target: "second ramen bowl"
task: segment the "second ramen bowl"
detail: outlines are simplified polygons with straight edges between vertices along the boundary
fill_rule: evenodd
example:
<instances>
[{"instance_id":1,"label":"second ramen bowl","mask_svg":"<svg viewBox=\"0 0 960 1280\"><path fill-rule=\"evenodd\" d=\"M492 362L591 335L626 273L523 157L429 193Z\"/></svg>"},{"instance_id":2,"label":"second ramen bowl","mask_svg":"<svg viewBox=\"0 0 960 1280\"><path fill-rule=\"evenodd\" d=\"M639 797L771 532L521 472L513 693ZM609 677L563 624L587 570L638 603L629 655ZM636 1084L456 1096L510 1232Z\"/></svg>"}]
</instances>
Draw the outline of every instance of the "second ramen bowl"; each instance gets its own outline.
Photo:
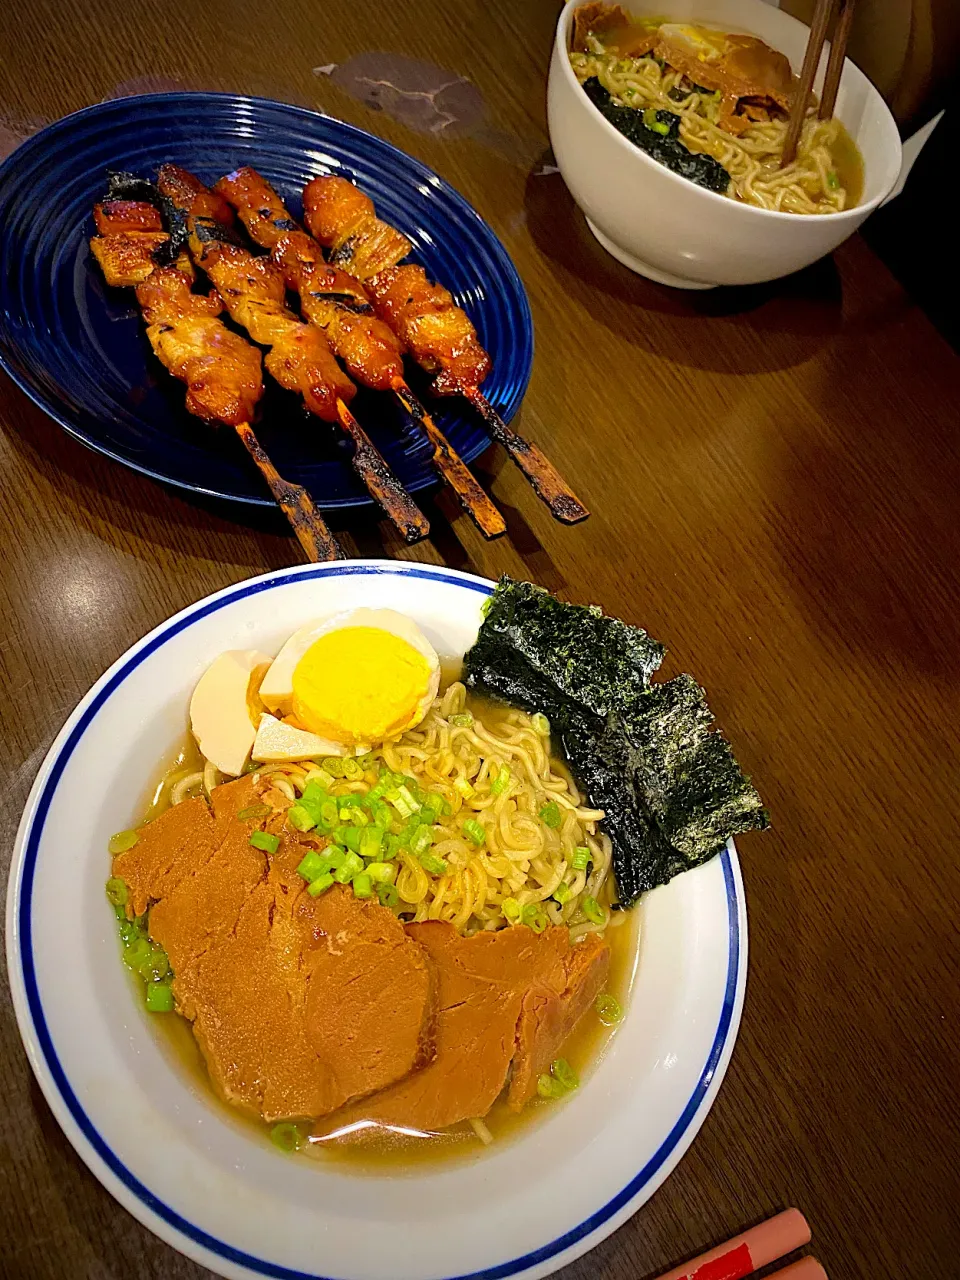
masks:
<instances>
[{"instance_id":1,"label":"second ramen bowl","mask_svg":"<svg viewBox=\"0 0 960 1280\"><path fill-rule=\"evenodd\" d=\"M779 278L813 263L843 242L890 193L898 178L902 159L898 130L885 102L864 74L849 59L845 63L835 112L859 147L864 163L864 187L859 204L839 214L804 216L770 211L737 202L692 183L660 165L622 136L586 97L568 60L574 11L584 0L568 0L558 23L548 82L548 121L552 146L561 174L598 241L625 266L662 284L693 289L756 283ZM694 13L688 0L658 0L656 5L634 0L628 7L637 18L649 14L675 21L695 20L709 26L755 34L788 57L796 73L800 70L809 28L761 0L699 0ZM829 51L826 47L814 87L818 94Z\"/></svg>"}]
</instances>

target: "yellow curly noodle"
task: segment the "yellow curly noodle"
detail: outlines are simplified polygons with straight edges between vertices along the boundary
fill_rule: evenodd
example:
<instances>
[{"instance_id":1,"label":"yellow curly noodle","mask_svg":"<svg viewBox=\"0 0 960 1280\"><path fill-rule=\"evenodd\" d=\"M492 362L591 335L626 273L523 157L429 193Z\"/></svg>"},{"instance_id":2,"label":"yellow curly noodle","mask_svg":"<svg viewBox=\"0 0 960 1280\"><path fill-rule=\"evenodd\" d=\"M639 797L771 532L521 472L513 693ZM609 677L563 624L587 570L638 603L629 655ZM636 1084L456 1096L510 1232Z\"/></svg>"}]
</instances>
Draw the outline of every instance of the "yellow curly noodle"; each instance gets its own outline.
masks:
<instances>
[{"instance_id":1,"label":"yellow curly noodle","mask_svg":"<svg viewBox=\"0 0 960 1280\"><path fill-rule=\"evenodd\" d=\"M603 812L586 806L566 768L550 756L549 734L540 732L534 718L518 710L498 707L484 720L484 712L469 714L466 687L455 682L437 699L420 725L366 756L364 774L353 779L337 778L330 789L333 796L364 792L377 783L381 768L412 776L423 789L444 796L449 811L437 820L431 854L447 864L446 874L429 873L409 851L398 853L396 882L400 917L407 920L445 919L466 935L507 926L502 904L510 898L521 908L540 906L540 923L568 924L573 941L621 922L624 914L610 910L615 899L610 840L597 829ZM209 790L221 780L208 761L203 769L182 767L166 777L162 785L172 804ZM259 766L257 772L293 802L320 770L316 763ZM485 841L479 846L463 833L463 823L472 819L483 827ZM540 816L542 808L551 802L559 809L560 825L550 826ZM575 870L572 864L577 847L590 849L589 869ZM588 896L599 904L601 919L587 919L582 905ZM492 788L505 765L510 779L499 794ZM562 904L553 896L565 885Z\"/></svg>"},{"instance_id":2,"label":"yellow curly noodle","mask_svg":"<svg viewBox=\"0 0 960 1280\"><path fill-rule=\"evenodd\" d=\"M795 161L781 170L779 164L787 127L786 121L753 122L737 137L716 126L719 103L718 94L690 91L679 101L670 97L670 90L689 86L682 73L659 65L653 57L627 58L608 52L596 36L590 35L591 53L570 53L571 64L580 83L595 75L619 105L666 110L680 116L679 137L691 152L704 152L714 157L732 177L727 196L764 209L807 215L840 212L856 203L855 194L840 176L852 163L853 145L839 120L819 121L811 109L803 126Z\"/></svg>"}]
</instances>

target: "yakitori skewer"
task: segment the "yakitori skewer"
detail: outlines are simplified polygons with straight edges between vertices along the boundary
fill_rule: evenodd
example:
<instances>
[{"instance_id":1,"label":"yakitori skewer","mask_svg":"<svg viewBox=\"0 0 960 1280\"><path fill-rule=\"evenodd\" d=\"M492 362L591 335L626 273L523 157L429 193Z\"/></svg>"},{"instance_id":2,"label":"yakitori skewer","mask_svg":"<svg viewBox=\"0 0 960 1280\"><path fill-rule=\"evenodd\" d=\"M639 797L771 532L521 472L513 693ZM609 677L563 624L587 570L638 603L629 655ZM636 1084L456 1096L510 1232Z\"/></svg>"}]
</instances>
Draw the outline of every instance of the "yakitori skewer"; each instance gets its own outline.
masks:
<instances>
[{"instance_id":1,"label":"yakitori skewer","mask_svg":"<svg viewBox=\"0 0 960 1280\"><path fill-rule=\"evenodd\" d=\"M331 254L330 262L361 281L372 299L377 315L390 326L416 361L428 372L435 375L435 389L441 394L463 394L481 411L488 431L508 452L557 519L569 524L585 519L590 514L539 448L506 426L479 388L492 365L466 313L458 306L448 290L429 281L421 267L401 262L413 246L400 232L377 217L371 199L347 180L333 175L313 179L304 189L304 214L308 229Z\"/></svg>"},{"instance_id":2,"label":"yakitori skewer","mask_svg":"<svg viewBox=\"0 0 960 1280\"><path fill-rule=\"evenodd\" d=\"M157 208L148 201L108 200L96 206L94 216L98 233L89 244L109 286L134 287L154 352L171 374L187 385L186 408L206 423L221 423L233 427L263 475L309 558L317 562L342 558L342 552L305 489L282 479L257 441L250 423L263 392L260 350L226 328L218 318L223 306L216 292L204 297L191 292L195 277L188 255L174 251Z\"/></svg>"},{"instance_id":3,"label":"yakitori skewer","mask_svg":"<svg viewBox=\"0 0 960 1280\"><path fill-rule=\"evenodd\" d=\"M319 243L296 224L272 185L252 168L244 167L222 178L213 189L234 207L252 240L269 250L281 269L288 287L300 296L300 310L305 319L323 329L331 348L354 378L375 390L392 390L407 411L424 430L433 448L433 464L487 538L496 537L505 531L504 519L404 380L401 342L391 328L374 314L372 302L359 280L325 261Z\"/></svg>"},{"instance_id":4,"label":"yakitori skewer","mask_svg":"<svg viewBox=\"0 0 960 1280\"><path fill-rule=\"evenodd\" d=\"M233 320L247 330L254 341L268 348L264 361L267 369L282 386L301 395L309 411L329 422L338 422L354 442L353 465L369 491L409 543L421 540L430 531L426 518L400 484L375 446L347 407L357 389L337 363L321 330L298 319L286 305L284 280L281 271L269 257L256 257L234 239L217 214L224 202L187 171L170 164L161 166L157 180L161 192L186 218L189 248L194 261L209 276Z\"/></svg>"}]
</instances>

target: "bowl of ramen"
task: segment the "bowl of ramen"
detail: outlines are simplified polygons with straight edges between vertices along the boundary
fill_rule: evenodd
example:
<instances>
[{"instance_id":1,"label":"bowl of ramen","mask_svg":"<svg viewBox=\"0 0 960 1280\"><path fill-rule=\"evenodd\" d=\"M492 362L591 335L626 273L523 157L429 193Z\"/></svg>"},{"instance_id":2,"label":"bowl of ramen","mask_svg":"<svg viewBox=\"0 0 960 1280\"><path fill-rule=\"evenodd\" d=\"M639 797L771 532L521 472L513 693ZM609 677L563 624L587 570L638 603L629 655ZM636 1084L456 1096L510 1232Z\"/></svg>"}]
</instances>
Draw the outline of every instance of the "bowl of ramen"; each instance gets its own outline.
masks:
<instances>
[{"instance_id":1,"label":"bowl of ramen","mask_svg":"<svg viewBox=\"0 0 960 1280\"><path fill-rule=\"evenodd\" d=\"M289 569L236 585L185 610L140 641L99 680L63 728L38 776L21 823L7 895L7 945L14 1006L33 1068L58 1121L94 1174L141 1223L222 1276L377 1278L414 1277L545 1275L589 1249L644 1203L682 1157L717 1093L737 1034L746 976L746 914L733 833L765 826L767 817L690 676L653 680L665 649L640 628L558 600L533 585L406 563L363 561Z\"/></svg>"},{"instance_id":2,"label":"bowl of ramen","mask_svg":"<svg viewBox=\"0 0 960 1280\"><path fill-rule=\"evenodd\" d=\"M558 23L548 83L548 116L551 141L561 173L596 239L624 265L661 283L688 288L754 283L777 278L808 265L839 246L892 191L902 166L897 126L879 93L855 65L845 61L834 118L821 122L815 109L828 54L825 50L806 114L795 161L781 168L784 137L809 28L761 0L704 0L692 11L687 0L666 0L654 10L569 0Z\"/></svg>"}]
</instances>

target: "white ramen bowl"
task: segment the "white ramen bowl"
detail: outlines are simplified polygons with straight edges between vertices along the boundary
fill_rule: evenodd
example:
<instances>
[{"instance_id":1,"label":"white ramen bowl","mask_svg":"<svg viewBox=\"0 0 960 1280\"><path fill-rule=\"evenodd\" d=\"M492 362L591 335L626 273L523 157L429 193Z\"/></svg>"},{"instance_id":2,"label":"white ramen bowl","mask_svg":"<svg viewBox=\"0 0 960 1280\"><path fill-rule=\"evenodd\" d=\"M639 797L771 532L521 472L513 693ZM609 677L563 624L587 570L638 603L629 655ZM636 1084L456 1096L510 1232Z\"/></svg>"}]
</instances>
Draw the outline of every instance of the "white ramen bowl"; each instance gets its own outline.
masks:
<instances>
[{"instance_id":1,"label":"white ramen bowl","mask_svg":"<svg viewBox=\"0 0 960 1280\"><path fill-rule=\"evenodd\" d=\"M131 823L162 758L183 739L190 692L205 667L224 649L257 647L273 652L306 621L360 605L396 609L413 616L441 655L460 655L472 644L492 582L450 570L383 560L286 569L233 586L184 610L134 645L90 690L55 740L28 799L15 847L7 898L7 952L14 1003L23 1041L45 1097L73 1146L105 1187L143 1224L181 1252L224 1276L354 1280L425 1280L546 1275L582 1254L624 1222L663 1182L688 1147L717 1094L739 1026L746 976L746 917L741 877L732 843L721 856L646 896L642 906L641 944L627 1014L597 1066L571 1098L547 1108L517 1136L461 1162L423 1164L405 1175L357 1174L279 1153L250 1126L234 1122L203 1082L186 1073L134 994L122 964L113 913L104 896L109 835Z\"/></svg>"},{"instance_id":2,"label":"white ramen bowl","mask_svg":"<svg viewBox=\"0 0 960 1280\"><path fill-rule=\"evenodd\" d=\"M687 288L750 284L778 278L813 263L842 243L891 192L901 169L901 145L895 122L877 90L853 63L845 61L835 112L857 144L864 161L864 188L858 205L838 214L807 216L766 211L711 192L668 170L622 136L587 98L569 62L573 12L583 0L568 0L558 23L548 82L548 122L552 147L562 176L598 241L625 266L660 283ZM807 26L761 0L634 0L625 7L639 17L648 14L754 34L788 56L795 72L799 72L809 32ZM829 48L822 57L815 88L819 94Z\"/></svg>"}]
</instances>

